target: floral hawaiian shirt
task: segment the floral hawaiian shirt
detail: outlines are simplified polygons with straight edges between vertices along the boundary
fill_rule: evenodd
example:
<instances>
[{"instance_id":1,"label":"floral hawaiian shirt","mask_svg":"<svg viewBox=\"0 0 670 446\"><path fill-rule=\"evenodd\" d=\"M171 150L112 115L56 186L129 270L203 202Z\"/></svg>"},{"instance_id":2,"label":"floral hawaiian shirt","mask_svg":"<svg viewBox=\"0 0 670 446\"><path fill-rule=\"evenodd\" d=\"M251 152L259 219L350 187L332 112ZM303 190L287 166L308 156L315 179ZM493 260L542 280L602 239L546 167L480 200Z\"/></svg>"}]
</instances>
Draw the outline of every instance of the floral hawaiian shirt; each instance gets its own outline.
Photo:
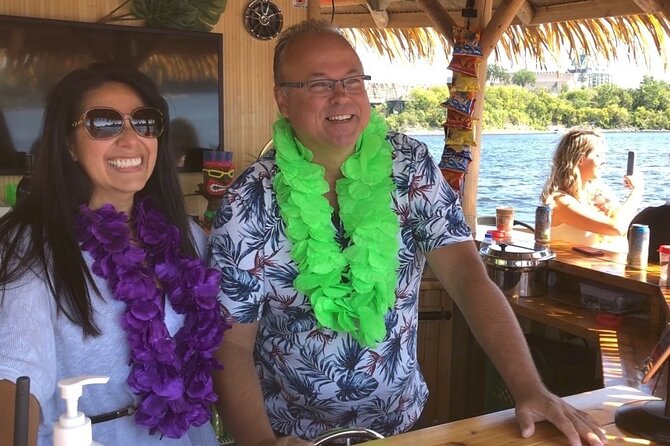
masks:
<instances>
[{"instance_id":1,"label":"floral hawaiian shirt","mask_svg":"<svg viewBox=\"0 0 670 446\"><path fill-rule=\"evenodd\" d=\"M418 292L425 261L424 253L442 246L472 239L457 194L447 185L424 144L404 135L391 132L387 137L393 147L393 179L396 185L391 204L400 221L399 242L399 264L395 306L386 316L387 336L374 349L363 347L349 336L318 327L308 298L294 289L292 283L297 274L296 266L290 256L291 243L287 240L272 186L276 170L274 150L270 152L243 172L231 186L214 221L210 243L211 264L222 271L220 298L226 310L238 324L261 321L255 349L255 360L270 421L274 430L281 433L311 439L332 428L351 426L367 427L387 436L408 430L417 420L427 400L428 391L417 361ZM333 218L340 246L348 245L341 222Z\"/></svg>"}]
</instances>

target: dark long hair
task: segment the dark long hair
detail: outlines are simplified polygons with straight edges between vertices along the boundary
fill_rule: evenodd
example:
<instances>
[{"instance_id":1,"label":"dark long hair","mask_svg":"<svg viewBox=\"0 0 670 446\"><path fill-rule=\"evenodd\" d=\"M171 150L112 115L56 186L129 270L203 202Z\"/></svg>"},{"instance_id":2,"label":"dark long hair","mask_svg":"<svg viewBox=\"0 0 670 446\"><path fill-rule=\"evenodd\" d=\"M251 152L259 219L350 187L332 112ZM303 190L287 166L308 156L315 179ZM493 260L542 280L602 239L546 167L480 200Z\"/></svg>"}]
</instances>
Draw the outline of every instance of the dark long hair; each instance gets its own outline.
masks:
<instances>
[{"instance_id":1,"label":"dark long hair","mask_svg":"<svg viewBox=\"0 0 670 446\"><path fill-rule=\"evenodd\" d=\"M194 241L191 235L172 153L167 147L169 118L167 105L153 81L136 69L120 65L96 63L85 68L75 70L58 82L48 94L41 138L41 145L31 184L30 193L0 220L0 297L4 297L4 290L31 271L43 275L56 303L57 309L75 324L80 325L86 335L98 335L99 331L93 319L90 288L100 299L100 293L94 283L74 234L74 221L80 204L88 203L92 189L90 180L79 164L72 159L68 149L73 138L72 122L78 120L85 94L109 82L117 82L129 86L146 105L158 108L165 118L166 129L158 140L157 160L153 171L144 188L138 192L138 196L150 196L154 204L182 233L181 248L185 254L195 255Z\"/></svg>"}]
</instances>

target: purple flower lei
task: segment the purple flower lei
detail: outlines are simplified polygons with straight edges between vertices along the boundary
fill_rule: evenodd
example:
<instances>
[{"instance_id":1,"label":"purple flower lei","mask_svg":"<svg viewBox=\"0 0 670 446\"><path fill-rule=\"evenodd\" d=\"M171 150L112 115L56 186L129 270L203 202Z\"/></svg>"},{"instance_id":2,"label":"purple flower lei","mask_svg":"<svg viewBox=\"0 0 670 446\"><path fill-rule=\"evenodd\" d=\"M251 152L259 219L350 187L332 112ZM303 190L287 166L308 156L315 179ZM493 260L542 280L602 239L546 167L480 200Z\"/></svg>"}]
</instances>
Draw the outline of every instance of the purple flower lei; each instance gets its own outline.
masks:
<instances>
[{"instance_id":1,"label":"purple flower lei","mask_svg":"<svg viewBox=\"0 0 670 446\"><path fill-rule=\"evenodd\" d=\"M148 427L151 435L157 432L170 438L181 438L191 426L201 426L210 420L210 405L218 399L213 388L212 370L222 368L213 355L223 339L223 331L230 327L223 317L217 297L220 273L205 266L201 259L187 257L180 252L180 233L151 203L149 197L136 201L134 208L135 231L139 246L131 243L129 223L125 213L116 211L110 203L94 211L82 204L76 223L77 236L83 250L89 252L94 260L92 269L95 274L106 279L115 299L124 302L127 306L120 323L126 332L131 353L128 385L139 398L135 420L138 425ZM172 339L164 322L163 292L176 312L185 315L183 326Z\"/></svg>"}]
</instances>

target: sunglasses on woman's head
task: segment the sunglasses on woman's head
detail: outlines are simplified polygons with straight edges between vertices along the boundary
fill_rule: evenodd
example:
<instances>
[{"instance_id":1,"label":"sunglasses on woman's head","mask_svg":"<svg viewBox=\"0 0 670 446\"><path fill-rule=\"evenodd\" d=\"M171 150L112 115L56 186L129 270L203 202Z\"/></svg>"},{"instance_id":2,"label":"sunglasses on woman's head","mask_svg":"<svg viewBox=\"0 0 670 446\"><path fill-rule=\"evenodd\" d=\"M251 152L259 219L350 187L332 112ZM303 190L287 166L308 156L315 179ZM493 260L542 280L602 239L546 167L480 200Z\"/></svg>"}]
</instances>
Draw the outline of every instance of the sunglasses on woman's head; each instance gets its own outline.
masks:
<instances>
[{"instance_id":1,"label":"sunglasses on woman's head","mask_svg":"<svg viewBox=\"0 0 670 446\"><path fill-rule=\"evenodd\" d=\"M162 113L156 108L143 106L135 109L129 115L125 115L121 112L115 109L104 107L95 107L88 110L84 113L78 121L71 122L74 129L81 124L89 135L92 139L107 139L115 137L122 133L125 121L128 120L132 128L138 136L149 138L157 138L162 134L164 127L164 121Z\"/></svg>"}]
</instances>

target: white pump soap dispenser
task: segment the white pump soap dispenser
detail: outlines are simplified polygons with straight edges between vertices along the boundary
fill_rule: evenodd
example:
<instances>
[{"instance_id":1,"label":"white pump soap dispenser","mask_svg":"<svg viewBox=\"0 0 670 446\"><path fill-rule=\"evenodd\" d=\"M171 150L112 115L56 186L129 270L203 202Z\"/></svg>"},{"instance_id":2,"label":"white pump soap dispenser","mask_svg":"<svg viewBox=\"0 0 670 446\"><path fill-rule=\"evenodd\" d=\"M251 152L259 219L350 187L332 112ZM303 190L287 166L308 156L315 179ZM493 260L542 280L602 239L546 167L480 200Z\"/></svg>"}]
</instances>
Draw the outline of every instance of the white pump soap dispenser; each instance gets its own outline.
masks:
<instances>
[{"instance_id":1,"label":"white pump soap dispenser","mask_svg":"<svg viewBox=\"0 0 670 446\"><path fill-rule=\"evenodd\" d=\"M99 444L92 441L92 427L91 420L84 415L84 413L78 411L78 399L82 394L82 386L89 384L103 384L109 382L109 377L103 376L80 376L78 377L63 379L58 381L61 397L66 401L66 412L60 416L58 421L54 426L53 432L54 446L94 446Z\"/></svg>"}]
</instances>

